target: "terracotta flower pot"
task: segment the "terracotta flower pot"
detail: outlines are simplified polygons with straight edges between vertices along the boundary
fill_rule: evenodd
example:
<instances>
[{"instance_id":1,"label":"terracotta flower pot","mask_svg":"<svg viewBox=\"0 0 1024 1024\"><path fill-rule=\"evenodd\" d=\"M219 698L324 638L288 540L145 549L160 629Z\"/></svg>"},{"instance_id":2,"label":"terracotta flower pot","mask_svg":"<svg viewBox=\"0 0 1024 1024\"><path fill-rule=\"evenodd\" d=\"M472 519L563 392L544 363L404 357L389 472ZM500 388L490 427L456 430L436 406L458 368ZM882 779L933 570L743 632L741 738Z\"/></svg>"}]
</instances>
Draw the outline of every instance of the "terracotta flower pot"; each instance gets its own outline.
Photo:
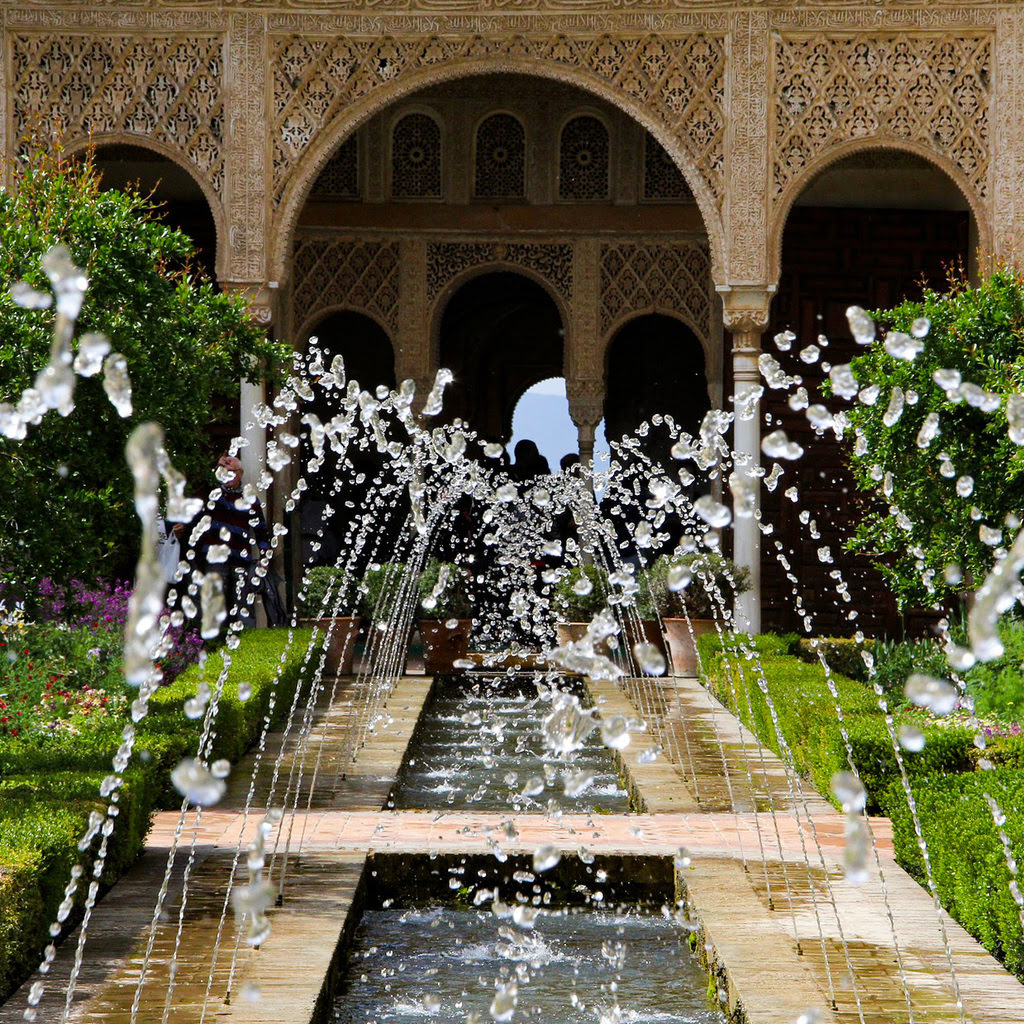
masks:
<instances>
[{"instance_id":1,"label":"terracotta flower pot","mask_svg":"<svg viewBox=\"0 0 1024 1024\"><path fill-rule=\"evenodd\" d=\"M660 653L668 659L668 655L660 621L655 619L641 621L638 628L635 621L630 621L627 626L629 634L629 641L631 647L641 640L654 645Z\"/></svg>"},{"instance_id":2,"label":"terracotta flower pot","mask_svg":"<svg viewBox=\"0 0 1024 1024\"><path fill-rule=\"evenodd\" d=\"M694 642L695 637L715 631L717 627L715 619L699 619L691 618L688 623L686 619L665 618L663 621L671 659L673 674L680 676L696 676L698 672L697 652Z\"/></svg>"},{"instance_id":3,"label":"terracotta flower pot","mask_svg":"<svg viewBox=\"0 0 1024 1024\"><path fill-rule=\"evenodd\" d=\"M362 617L354 617L327 617L316 620L316 626L325 638L329 637L324 670L327 675L347 675L352 673L355 645Z\"/></svg>"},{"instance_id":4,"label":"terracotta flower pot","mask_svg":"<svg viewBox=\"0 0 1024 1024\"><path fill-rule=\"evenodd\" d=\"M560 646L570 642L581 641L586 635L589 623L565 623L559 622L555 624L557 641ZM608 658L610 653L607 641L600 641L595 647L595 652Z\"/></svg>"},{"instance_id":5,"label":"terracotta flower pot","mask_svg":"<svg viewBox=\"0 0 1024 1024\"><path fill-rule=\"evenodd\" d=\"M446 624L447 620L431 619L422 619L417 623L423 644L424 664L426 675L453 672L455 660L464 659L468 652L472 623L472 619L459 619L457 627L449 628Z\"/></svg>"}]
</instances>

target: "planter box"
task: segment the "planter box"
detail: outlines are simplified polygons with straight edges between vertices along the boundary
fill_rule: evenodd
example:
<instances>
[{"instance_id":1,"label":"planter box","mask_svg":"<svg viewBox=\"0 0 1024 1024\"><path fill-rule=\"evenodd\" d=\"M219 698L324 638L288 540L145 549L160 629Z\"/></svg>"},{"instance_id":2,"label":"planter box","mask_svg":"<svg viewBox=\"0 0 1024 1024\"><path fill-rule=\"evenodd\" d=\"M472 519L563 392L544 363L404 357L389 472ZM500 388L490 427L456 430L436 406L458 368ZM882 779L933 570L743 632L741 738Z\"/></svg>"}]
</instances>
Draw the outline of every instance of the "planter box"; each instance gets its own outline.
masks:
<instances>
[{"instance_id":1,"label":"planter box","mask_svg":"<svg viewBox=\"0 0 1024 1024\"><path fill-rule=\"evenodd\" d=\"M422 619L417 623L423 644L424 666L426 674L431 675L453 672L455 660L465 659L468 652L472 623L472 619L459 619L457 627L449 628L446 624L447 620L435 619Z\"/></svg>"},{"instance_id":2,"label":"planter box","mask_svg":"<svg viewBox=\"0 0 1024 1024\"><path fill-rule=\"evenodd\" d=\"M324 670L326 675L347 675L352 673L355 645L361 622L361 616L353 617L326 617L315 620L316 627L325 638L329 638Z\"/></svg>"},{"instance_id":3,"label":"planter box","mask_svg":"<svg viewBox=\"0 0 1024 1024\"><path fill-rule=\"evenodd\" d=\"M697 652L694 642L695 637L717 630L716 620L691 618L688 623L686 619L665 618L663 621L670 655L673 674L680 676L696 676L698 672Z\"/></svg>"}]
</instances>

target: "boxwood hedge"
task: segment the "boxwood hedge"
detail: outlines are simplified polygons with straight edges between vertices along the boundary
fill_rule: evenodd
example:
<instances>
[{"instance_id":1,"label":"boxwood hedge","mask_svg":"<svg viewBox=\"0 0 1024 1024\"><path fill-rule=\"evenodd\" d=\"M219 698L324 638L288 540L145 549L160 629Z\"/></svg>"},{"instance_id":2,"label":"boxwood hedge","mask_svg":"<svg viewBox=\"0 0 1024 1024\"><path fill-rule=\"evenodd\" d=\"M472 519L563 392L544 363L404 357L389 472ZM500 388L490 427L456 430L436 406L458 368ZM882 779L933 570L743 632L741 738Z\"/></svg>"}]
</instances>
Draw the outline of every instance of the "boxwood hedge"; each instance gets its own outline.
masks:
<instances>
[{"instance_id":1,"label":"boxwood hedge","mask_svg":"<svg viewBox=\"0 0 1024 1024\"><path fill-rule=\"evenodd\" d=\"M123 723L106 723L94 731L0 740L0 1002L7 998L36 965L49 938L47 930L62 899L73 864L90 862L93 854L81 855L77 846L93 810L105 815L109 801L99 797L100 782L110 773L112 759L120 743ZM184 715L183 702L194 695L201 678L213 687L222 666L220 653L210 656L201 676L196 665L151 698L150 713L138 727L132 766L122 774L116 826L109 839L103 882L109 888L142 852L154 808L178 806L180 798L169 784L169 771L184 755L195 753L200 723ZM293 645L287 646L287 630L260 630L243 634L240 645L231 653L231 665L220 700L212 756L237 761L258 738L275 692L274 720L286 714L298 683L312 631L296 630ZM247 701L238 700L238 682L249 682L252 694ZM85 877L76 896L80 906L89 882Z\"/></svg>"},{"instance_id":2,"label":"boxwood hedge","mask_svg":"<svg viewBox=\"0 0 1024 1024\"><path fill-rule=\"evenodd\" d=\"M1003 827L1017 858L1024 856L1024 770L1008 768L958 775L936 775L913 781L911 787L937 890L943 906L966 930L1024 981L1024 940L1019 909L1010 887L1014 881L1006 862L1004 849L985 796L990 794L1006 817ZM895 852L899 863L922 883L925 879L924 864L910 811L901 784L892 784L887 802L892 820Z\"/></svg>"},{"instance_id":3,"label":"boxwood hedge","mask_svg":"<svg viewBox=\"0 0 1024 1024\"><path fill-rule=\"evenodd\" d=\"M780 732L789 748L796 771L812 780L819 791L830 798L830 779L836 771L848 769L847 753L825 671L820 662L808 663L785 652L792 650L789 638L762 636L742 641L759 655L756 659L723 652L719 637L701 638L705 679L712 693L747 725L759 739L781 756ZM899 773L893 746L874 692L866 685L832 671L832 677L851 746L853 762L867 790L869 813L884 813L887 790ZM933 726L925 728L926 744L922 752L902 754L908 775L916 777L936 771L955 772L973 770L973 737L968 729ZM778 732L772 719L769 697L778 719Z\"/></svg>"}]
</instances>

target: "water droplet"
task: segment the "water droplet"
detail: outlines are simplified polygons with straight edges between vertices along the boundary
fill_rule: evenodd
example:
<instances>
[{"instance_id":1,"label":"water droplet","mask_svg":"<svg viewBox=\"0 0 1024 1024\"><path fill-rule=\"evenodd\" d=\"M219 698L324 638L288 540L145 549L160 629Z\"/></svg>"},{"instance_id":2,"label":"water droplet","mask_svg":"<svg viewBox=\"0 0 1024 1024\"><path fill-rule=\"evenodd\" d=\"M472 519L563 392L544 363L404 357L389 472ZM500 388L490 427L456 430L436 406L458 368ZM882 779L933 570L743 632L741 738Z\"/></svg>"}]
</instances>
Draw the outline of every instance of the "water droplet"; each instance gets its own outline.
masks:
<instances>
[{"instance_id":1,"label":"water droplet","mask_svg":"<svg viewBox=\"0 0 1024 1024\"><path fill-rule=\"evenodd\" d=\"M804 449L798 443L790 441L784 430L779 429L770 433L763 438L761 445L762 451L771 458L779 458L793 461L803 455Z\"/></svg>"},{"instance_id":2,"label":"water droplet","mask_svg":"<svg viewBox=\"0 0 1024 1024\"><path fill-rule=\"evenodd\" d=\"M656 645L646 641L640 641L634 645L633 652L639 667L644 674L654 676L659 676L664 674L666 670L666 660Z\"/></svg>"},{"instance_id":3,"label":"water droplet","mask_svg":"<svg viewBox=\"0 0 1024 1024\"><path fill-rule=\"evenodd\" d=\"M830 781L830 787L833 794L839 801L845 813L850 814L858 813L863 810L866 805L866 792L860 779L851 772L842 771L834 774Z\"/></svg>"},{"instance_id":4,"label":"water droplet","mask_svg":"<svg viewBox=\"0 0 1024 1024\"><path fill-rule=\"evenodd\" d=\"M914 753L919 752L925 747L925 737L923 732L914 726L908 724L904 724L899 727L898 734L898 739L901 747L907 751Z\"/></svg>"},{"instance_id":5,"label":"water droplet","mask_svg":"<svg viewBox=\"0 0 1024 1024\"><path fill-rule=\"evenodd\" d=\"M912 322L910 334L917 339L922 339L927 336L930 330L931 324L930 320L925 317L919 317Z\"/></svg>"},{"instance_id":6,"label":"water droplet","mask_svg":"<svg viewBox=\"0 0 1024 1024\"><path fill-rule=\"evenodd\" d=\"M897 385L892 388L889 402L883 417L883 424L889 429L896 424L902 415L905 405L905 396L902 388Z\"/></svg>"},{"instance_id":7,"label":"water droplet","mask_svg":"<svg viewBox=\"0 0 1024 1024\"><path fill-rule=\"evenodd\" d=\"M694 503L694 510L708 525L716 529L724 528L732 522L732 511L725 505L717 501L709 493L699 497Z\"/></svg>"},{"instance_id":8,"label":"water droplet","mask_svg":"<svg viewBox=\"0 0 1024 1024\"><path fill-rule=\"evenodd\" d=\"M894 358L905 361L913 361L925 347L920 339L899 331L889 331L884 340L885 351Z\"/></svg>"},{"instance_id":9,"label":"water droplet","mask_svg":"<svg viewBox=\"0 0 1024 1024\"><path fill-rule=\"evenodd\" d=\"M864 309L852 304L846 311L847 322L854 340L861 345L870 345L875 340L876 330L874 321Z\"/></svg>"},{"instance_id":10,"label":"water droplet","mask_svg":"<svg viewBox=\"0 0 1024 1024\"><path fill-rule=\"evenodd\" d=\"M955 709L957 698L957 690L948 682L923 673L912 673L907 680L903 691L907 699L937 715L948 715Z\"/></svg>"},{"instance_id":11,"label":"water droplet","mask_svg":"<svg viewBox=\"0 0 1024 1024\"><path fill-rule=\"evenodd\" d=\"M628 746L630 742L629 724L624 716L619 714L615 714L602 720L600 726L601 738L605 745L612 749L621 750Z\"/></svg>"},{"instance_id":12,"label":"water droplet","mask_svg":"<svg viewBox=\"0 0 1024 1024\"><path fill-rule=\"evenodd\" d=\"M543 872L548 870L555 866L561 859L561 851L555 846L551 844L544 844L536 849L533 855L533 869L538 872Z\"/></svg>"},{"instance_id":13,"label":"water droplet","mask_svg":"<svg viewBox=\"0 0 1024 1024\"><path fill-rule=\"evenodd\" d=\"M121 417L125 418L133 414L131 382L128 373L127 361L124 356L119 353L112 353L107 355L103 363L104 377L103 386L109 400Z\"/></svg>"},{"instance_id":14,"label":"water droplet","mask_svg":"<svg viewBox=\"0 0 1024 1024\"><path fill-rule=\"evenodd\" d=\"M199 762L191 758L184 758L171 773L172 784L189 802L197 806L213 806L223 797L226 787L223 779L215 778L211 772Z\"/></svg>"}]
</instances>

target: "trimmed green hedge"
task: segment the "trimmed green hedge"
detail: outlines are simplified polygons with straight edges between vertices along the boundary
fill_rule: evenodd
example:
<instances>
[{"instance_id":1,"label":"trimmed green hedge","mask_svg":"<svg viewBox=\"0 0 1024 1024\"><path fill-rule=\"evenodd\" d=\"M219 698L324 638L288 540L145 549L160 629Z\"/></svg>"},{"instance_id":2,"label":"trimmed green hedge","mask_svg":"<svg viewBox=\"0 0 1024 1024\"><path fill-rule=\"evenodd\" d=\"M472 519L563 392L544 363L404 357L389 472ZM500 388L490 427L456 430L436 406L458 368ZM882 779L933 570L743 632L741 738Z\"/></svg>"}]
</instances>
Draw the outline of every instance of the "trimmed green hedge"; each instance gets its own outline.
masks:
<instances>
[{"instance_id":1,"label":"trimmed green hedge","mask_svg":"<svg viewBox=\"0 0 1024 1024\"><path fill-rule=\"evenodd\" d=\"M847 755L835 709L836 701L828 687L824 670L819 662L808 663L784 652L791 649L789 638L763 636L752 639L782 735L791 752L795 770L812 780L818 790L831 800L830 779L835 772L848 769ZM898 770L892 743L873 690L834 671L832 676L852 748L853 761L868 793L868 813L884 813L886 793ZM765 744L782 757L781 747L756 662L739 655L725 656L717 637L703 645L705 679L710 690ZM936 771L962 772L974 769L972 733L965 728L925 727L926 745L922 752L902 754L909 777L916 777Z\"/></svg>"},{"instance_id":2,"label":"trimmed green hedge","mask_svg":"<svg viewBox=\"0 0 1024 1024\"><path fill-rule=\"evenodd\" d=\"M911 783L937 889L943 907L975 938L1024 981L1024 945L1019 910L1009 889L1012 877L1007 866L1002 844L984 794L991 794L1007 818L1003 826L1017 860L1024 864L1024 771L1017 769L999 769L971 774L934 776ZM887 800L893 825L894 846L898 862L923 884L925 879L923 860L901 784L891 786Z\"/></svg>"},{"instance_id":3,"label":"trimmed green hedge","mask_svg":"<svg viewBox=\"0 0 1024 1024\"><path fill-rule=\"evenodd\" d=\"M100 783L109 774L124 723L105 723L98 731L0 741L0 1002L7 998L38 963L49 937L47 930L62 899L74 863L90 864L94 853L82 854L76 849L93 810L105 814L108 801L99 796ZM109 841L103 884L109 888L142 852L154 807L179 807L181 799L169 782L170 769L184 756L195 753L201 722L185 717L183 702L194 695L201 678L195 665L171 685L161 689L150 699L150 714L138 725L133 764L122 776L116 824ZM282 666L288 630L262 630L243 633L239 647L230 653L232 662L218 711L212 757L236 761L258 740L278 676L274 720L286 715L300 678L301 666L313 633L298 629ZM222 666L220 653L209 657L203 676L212 689ZM251 684L251 697L245 702L238 700L238 682ZM80 879L76 902L82 904L91 876Z\"/></svg>"}]
</instances>

